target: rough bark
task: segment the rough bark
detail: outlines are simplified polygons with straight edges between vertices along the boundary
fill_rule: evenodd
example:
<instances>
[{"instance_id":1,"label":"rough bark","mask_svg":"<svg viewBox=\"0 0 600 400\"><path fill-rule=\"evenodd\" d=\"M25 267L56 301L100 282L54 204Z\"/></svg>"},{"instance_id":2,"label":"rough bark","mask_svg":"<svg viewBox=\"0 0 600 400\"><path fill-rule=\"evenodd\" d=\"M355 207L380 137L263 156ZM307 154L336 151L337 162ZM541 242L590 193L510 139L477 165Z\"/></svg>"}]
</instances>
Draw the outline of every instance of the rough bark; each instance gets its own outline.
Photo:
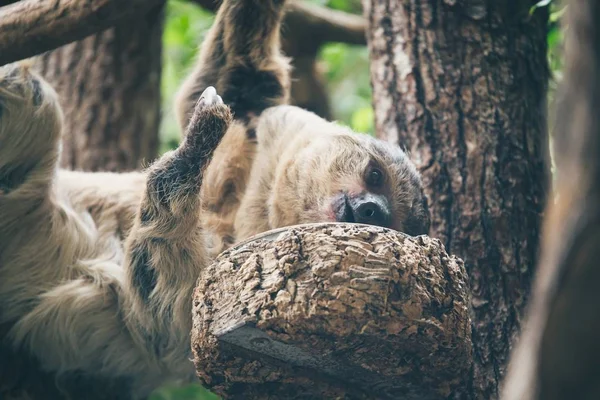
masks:
<instances>
[{"instance_id":1,"label":"rough bark","mask_svg":"<svg viewBox=\"0 0 600 400\"><path fill-rule=\"evenodd\" d=\"M462 261L446 254L439 240L426 237L411 238L397 232L377 227L345 224L314 224L272 231L242 243L223 253L201 274L194 296L192 343L197 370L202 383L226 398L268 399L331 398L433 399L447 396L456 387L464 384L471 362L469 303L467 281Z\"/></svg>"},{"instance_id":2,"label":"rough bark","mask_svg":"<svg viewBox=\"0 0 600 400\"><path fill-rule=\"evenodd\" d=\"M159 143L161 58L164 2L160 3L141 16L124 20L112 28L38 57L36 67L58 92L65 115L65 129L63 141L62 167L92 171L123 171L136 169L157 157Z\"/></svg>"},{"instance_id":3,"label":"rough bark","mask_svg":"<svg viewBox=\"0 0 600 400\"><path fill-rule=\"evenodd\" d=\"M600 119L598 112L600 105L600 4L594 0L569 2L565 73L556 110L558 118L554 135L557 173L557 200L549 205L545 223L541 257L526 328L513 359L503 396L507 400L600 399L600 383L597 378L600 367L600 343L597 338L600 327L600 316L598 283L600 279L598 264L600 256Z\"/></svg>"},{"instance_id":4,"label":"rough bark","mask_svg":"<svg viewBox=\"0 0 600 400\"><path fill-rule=\"evenodd\" d=\"M469 393L460 396L488 399L497 398L499 382L504 375L512 340L520 328L537 257L541 219L547 188L547 136L545 122L545 99L549 74L546 59L547 10L543 7L530 17L528 8L533 2L499 2L440 0L364 0L365 12L369 22L368 39L372 60L372 78L377 136L406 147L422 173L432 214L431 236L440 238L450 253L463 258L469 275L472 294L474 364Z\"/></svg>"},{"instance_id":5,"label":"rough bark","mask_svg":"<svg viewBox=\"0 0 600 400\"><path fill-rule=\"evenodd\" d=\"M27 58L58 47L67 43L81 39L89 35L110 27L123 18L142 15L149 9L160 3L164 0L65 0L58 2L42 0L22 0L0 8L0 65ZM8 2L3 1L0 6Z\"/></svg>"},{"instance_id":6,"label":"rough bark","mask_svg":"<svg viewBox=\"0 0 600 400\"><path fill-rule=\"evenodd\" d=\"M295 1L290 4L282 25L282 45L284 53L291 58L294 68L292 72L291 103L313 112L328 120L333 118L329 101L329 97L322 74L317 67L317 60L318 52L324 44L331 42L338 42L359 45L366 45L366 20L361 16L335 10L302 1ZM221 1L205 0L190 0L206 9L215 12L218 8Z\"/></svg>"}]
</instances>

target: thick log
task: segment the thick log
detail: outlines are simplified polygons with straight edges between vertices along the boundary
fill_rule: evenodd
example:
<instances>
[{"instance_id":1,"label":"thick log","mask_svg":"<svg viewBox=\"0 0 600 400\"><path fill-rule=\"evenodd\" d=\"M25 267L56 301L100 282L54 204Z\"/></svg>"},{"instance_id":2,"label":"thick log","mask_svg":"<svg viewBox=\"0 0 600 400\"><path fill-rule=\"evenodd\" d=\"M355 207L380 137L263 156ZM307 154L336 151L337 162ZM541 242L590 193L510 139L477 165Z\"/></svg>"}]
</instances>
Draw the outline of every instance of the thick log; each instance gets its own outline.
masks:
<instances>
[{"instance_id":1,"label":"thick log","mask_svg":"<svg viewBox=\"0 0 600 400\"><path fill-rule=\"evenodd\" d=\"M194 296L192 343L197 371L202 383L225 398L265 399L328 398L388 398L421 399L445 397L467 381L472 359L470 335L469 296L466 273L462 261L447 255L440 241L425 236L414 238L379 227L344 224L313 224L271 231L244 242L223 253L201 275Z\"/></svg>"},{"instance_id":2,"label":"thick log","mask_svg":"<svg viewBox=\"0 0 600 400\"><path fill-rule=\"evenodd\" d=\"M31 57L98 32L113 25L122 18L135 15L143 15L145 11L164 1L162 0L66 0L58 2L43 0L24 0L0 8L0 65Z\"/></svg>"}]
</instances>

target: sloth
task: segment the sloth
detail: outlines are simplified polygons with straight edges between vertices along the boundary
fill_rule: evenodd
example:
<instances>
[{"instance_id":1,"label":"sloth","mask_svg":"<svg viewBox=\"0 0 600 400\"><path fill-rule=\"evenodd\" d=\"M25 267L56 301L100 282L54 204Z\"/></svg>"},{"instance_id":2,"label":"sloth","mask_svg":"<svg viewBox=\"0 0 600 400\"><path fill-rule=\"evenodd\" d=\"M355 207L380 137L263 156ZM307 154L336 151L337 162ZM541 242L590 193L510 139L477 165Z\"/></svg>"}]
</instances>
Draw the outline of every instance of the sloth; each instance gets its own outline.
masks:
<instances>
[{"instance_id":1,"label":"sloth","mask_svg":"<svg viewBox=\"0 0 600 400\"><path fill-rule=\"evenodd\" d=\"M185 127L193 110L195 101L204 88L214 84L232 110L235 120L216 150L205 174L205 183L202 188L203 222L208 253L214 257L236 242L270 229L311 222L344 222L369 224L391 228L414 236L428 233L430 225L430 216L420 177L414 165L399 147L364 134L358 134L339 124L327 121L308 111L287 104L290 98L290 63L280 52L279 31L282 14L282 2L254 1L254 8L244 10L247 21L236 23L235 17L222 6L212 29L203 43L196 67L184 83L177 96L176 111L181 128Z\"/></svg>"},{"instance_id":2,"label":"sloth","mask_svg":"<svg viewBox=\"0 0 600 400\"><path fill-rule=\"evenodd\" d=\"M190 360L191 296L197 277L214 254L240 240L269 229L303 223L328 221L373 224L416 235L428 233L429 215L418 172L400 148L354 132L289 104L289 61L280 53L279 32L285 4L284 0L224 0L202 47L197 65L177 96L177 113L185 134L179 148L166 153L144 171L124 173L92 173L61 170L58 166L61 150L62 112L54 89L24 63L0 67L0 329L3 344L36 358L43 370L57 374L81 374L105 380L126 380L132 398L144 398L158 386L170 381L192 382L195 372Z\"/></svg>"}]
</instances>

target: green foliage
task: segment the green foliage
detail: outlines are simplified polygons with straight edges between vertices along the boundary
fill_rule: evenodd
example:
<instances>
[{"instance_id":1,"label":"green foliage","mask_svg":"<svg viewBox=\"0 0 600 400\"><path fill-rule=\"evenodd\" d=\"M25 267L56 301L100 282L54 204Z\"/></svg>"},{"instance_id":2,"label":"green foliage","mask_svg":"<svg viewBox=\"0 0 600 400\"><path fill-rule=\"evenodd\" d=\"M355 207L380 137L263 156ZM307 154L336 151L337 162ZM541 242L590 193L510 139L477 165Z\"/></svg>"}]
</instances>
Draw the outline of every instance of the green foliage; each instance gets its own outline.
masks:
<instances>
[{"instance_id":1,"label":"green foliage","mask_svg":"<svg viewBox=\"0 0 600 400\"><path fill-rule=\"evenodd\" d=\"M192 67L198 48L214 19L214 15L190 2L182 0L168 0L167 7L165 28L163 36L163 52L162 93L163 115L160 132L161 146L161 152L177 147L181 134L173 110L174 96L179 86Z\"/></svg>"},{"instance_id":2,"label":"green foliage","mask_svg":"<svg viewBox=\"0 0 600 400\"><path fill-rule=\"evenodd\" d=\"M551 83L551 90L555 89L556 83L562 79L563 61L563 55L564 27L562 23L562 18L567 7L561 7L554 1L550 6L549 29L547 37L548 53L548 59L554 80Z\"/></svg>"},{"instance_id":3,"label":"green foliage","mask_svg":"<svg viewBox=\"0 0 600 400\"><path fill-rule=\"evenodd\" d=\"M221 398L197 384L191 384L183 387L167 386L157 390L149 397L149 400L218 400Z\"/></svg>"},{"instance_id":4,"label":"green foliage","mask_svg":"<svg viewBox=\"0 0 600 400\"><path fill-rule=\"evenodd\" d=\"M325 75L327 88L330 95L330 101L334 118L360 132L373 133L373 113L371 99L371 91L369 69L368 48L335 43L323 46L319 56L319 64Z\"/></svg>"}]
</instances>

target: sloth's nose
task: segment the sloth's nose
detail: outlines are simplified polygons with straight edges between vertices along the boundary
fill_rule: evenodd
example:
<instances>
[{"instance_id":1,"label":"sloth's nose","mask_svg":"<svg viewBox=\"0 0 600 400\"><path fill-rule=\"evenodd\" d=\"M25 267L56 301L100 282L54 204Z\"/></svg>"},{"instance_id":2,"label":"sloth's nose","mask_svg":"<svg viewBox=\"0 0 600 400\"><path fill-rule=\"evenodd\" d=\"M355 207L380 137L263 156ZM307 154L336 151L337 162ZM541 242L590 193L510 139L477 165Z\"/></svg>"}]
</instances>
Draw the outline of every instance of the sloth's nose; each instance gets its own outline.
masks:
<instances>
[{"instance_id":1,"label":"sloth's nose","mask_svg":"<svg viewBox=\"0 0 600 400\"><path fill-rule=\"evenodd\" d=\"M334 204L336 219L339 222L360 223L385 227L389 227L391 223L391 214L389 204L384 196L370 193L364 193L359 195L350 197L345 194L337 198Z\"/></svg>"},{"instance_id":2,"label":"sloth's nose","mask_svg":"<svg viewBox=\"0 0 600 400\"><path fill-rule=\"evenodd\" d=\"M353 210L356 222L361 223L376 225L380 225L386 222L385 214L381 208L378 204L372 201L367 201L358 204Z\"/></svg>"},{"instance_id":3,"label":"sloth's nose","mask_svg":"<svg viewBox=\"0 0 600 400\"><path fill-rule=\"evenodd\" d=\"M350 199L350 205L354 216L355 222L386 227L390 224L391 217L386 199L376 195L368 194L358 198Z\"/></svg>"}]
</instances>

